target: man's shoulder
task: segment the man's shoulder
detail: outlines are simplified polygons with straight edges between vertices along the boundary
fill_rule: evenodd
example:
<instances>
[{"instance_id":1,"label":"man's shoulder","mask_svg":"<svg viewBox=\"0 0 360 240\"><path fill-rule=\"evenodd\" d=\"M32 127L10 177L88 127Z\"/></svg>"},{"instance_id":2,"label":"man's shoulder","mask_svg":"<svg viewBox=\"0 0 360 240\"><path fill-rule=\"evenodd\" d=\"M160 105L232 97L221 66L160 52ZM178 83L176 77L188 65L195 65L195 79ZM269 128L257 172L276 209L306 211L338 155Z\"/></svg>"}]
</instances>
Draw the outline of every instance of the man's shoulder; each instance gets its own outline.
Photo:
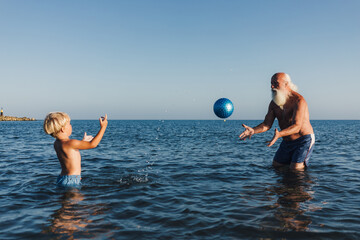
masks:
<instances>
[{"instance_id":1,"label":"man's shoulder","mask_svg":"<svg viewBox=\"0 0 360 240\"><path fill-rule=\"evenodd\" d=\"M298 108L302 106L307 107L307 103L304 97L300 94L299 93L295 93L294 95L293 93L293 99L291 105L294 107Z\"/></svg>"},{"instance_id":2,"label":"man's shoulder","mask_svg":"<svg viewBox=\"0 0 360 240\"><path fill-rule=\"evenodd\" d=\"M292 95L295 101L296 100L298 102L306 102L304 97L299 93L298 92L294 92Z\"/></svg>"},{"instance_id":3,"label":"man's shoulder","mask_svg":"<svg viewBox=\"0 0 360 240\"><path fill-rule=\"evenodd\" d=\"M295 95L299 97L304 97L297 91L293 91L292 89L291 94Z\"/></svg>"}]
</instances>

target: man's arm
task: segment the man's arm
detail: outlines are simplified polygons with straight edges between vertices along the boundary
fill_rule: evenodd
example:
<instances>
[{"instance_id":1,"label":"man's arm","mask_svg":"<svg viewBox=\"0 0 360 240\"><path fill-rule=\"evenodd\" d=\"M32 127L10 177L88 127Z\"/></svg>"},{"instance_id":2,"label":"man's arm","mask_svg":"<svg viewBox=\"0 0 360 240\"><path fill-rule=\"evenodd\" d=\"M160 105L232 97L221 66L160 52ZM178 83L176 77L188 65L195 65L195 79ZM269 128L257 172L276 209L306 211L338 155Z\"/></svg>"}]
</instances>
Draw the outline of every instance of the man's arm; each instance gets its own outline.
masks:
<instances>
[{"instance_id":1,"label":"man's arm","mask_svg":"<svg viewBox=\"0 0 360 240\"><path fill-rule=\"evenodd\" d=\"M246 140L247 138L251 139L252 135L268 131L272 126L275 119L275 115L273 109L273 102L272 102L269 104L268 111L263 122L257 126L253 128L250 127L243 124L242 125L245 129L243 133L239 136L241 140Z\"/></svg>"}]
</instances>

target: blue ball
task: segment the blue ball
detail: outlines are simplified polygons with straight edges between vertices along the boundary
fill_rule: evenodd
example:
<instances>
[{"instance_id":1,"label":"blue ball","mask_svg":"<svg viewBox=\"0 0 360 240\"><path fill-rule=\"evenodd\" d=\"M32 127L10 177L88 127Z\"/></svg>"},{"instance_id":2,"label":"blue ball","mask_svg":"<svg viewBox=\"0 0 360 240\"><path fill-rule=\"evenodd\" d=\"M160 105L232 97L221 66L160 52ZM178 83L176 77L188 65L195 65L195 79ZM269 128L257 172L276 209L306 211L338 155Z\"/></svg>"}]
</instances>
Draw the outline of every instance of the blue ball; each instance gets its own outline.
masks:
<instances>
[{"instance_id":1,"label":"blue ball","mask_svg":"<svg viewBox=\"0 0 360 240\"><path fill-rule=\"evenodd\" d=\"M223 118L224 119L229 117L233 113L234 107L232 103L229 99L225 98L219 98L215 103L213 108L214 112L219 118Z\"/></svg>"}]
</instances>

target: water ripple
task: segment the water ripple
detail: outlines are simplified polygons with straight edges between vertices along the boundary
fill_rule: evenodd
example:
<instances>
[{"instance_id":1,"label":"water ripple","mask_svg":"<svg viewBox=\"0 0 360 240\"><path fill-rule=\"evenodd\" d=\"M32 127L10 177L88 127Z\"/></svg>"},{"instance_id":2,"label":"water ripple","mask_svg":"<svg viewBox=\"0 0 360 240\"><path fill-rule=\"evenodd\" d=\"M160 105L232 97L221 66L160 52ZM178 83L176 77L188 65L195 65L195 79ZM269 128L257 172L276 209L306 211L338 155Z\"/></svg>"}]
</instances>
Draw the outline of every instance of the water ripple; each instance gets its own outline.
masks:
<instances>
[{"instance_id":1,"label":"water ripple","mask_svg":"<svg viewBox=\"0 0 360 240\"><path fill-rule=\"evenodd\" d=\"M252 140L244 142L238 140L242 121L109 121L109 127L100 145L94 150L82 151L83 185L80 189L65 190L57 188L54 183L60 171L58 161L52 147L53 139L43 133L41 122L0 123L0 166L2 170L0 174L0 239L89 239L305 239L360 239L358 231L360 210L358 200L360 196L359 155L360 121L312 121L317 140L308 171L295 173L286 169L275 170L271 165L272 158L279 143L268 149L264 142L273 136L270 132L254 136ZM73 121L73 138L81 138L84 131L94 135L98 129L98 121ZM250 126L256 125L260 121L243 121ZM334 134L341 131L344 137L335 139Z\"/></svg>"}]
</instances>

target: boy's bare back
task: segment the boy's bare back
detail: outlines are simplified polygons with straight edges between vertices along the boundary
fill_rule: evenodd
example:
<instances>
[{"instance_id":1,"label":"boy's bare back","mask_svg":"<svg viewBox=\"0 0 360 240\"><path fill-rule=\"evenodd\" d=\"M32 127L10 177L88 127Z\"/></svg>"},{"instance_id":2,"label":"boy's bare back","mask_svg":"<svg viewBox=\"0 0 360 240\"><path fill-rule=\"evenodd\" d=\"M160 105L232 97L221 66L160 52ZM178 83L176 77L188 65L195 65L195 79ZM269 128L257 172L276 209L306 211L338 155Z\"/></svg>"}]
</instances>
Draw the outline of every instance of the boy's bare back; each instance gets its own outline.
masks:
<instances>
[{"instance_id":1,"label":"boy's bare back","mask_svg":"<svg viewBox=\"0 0 360 240\"><path fill-rule=\"evenodd\" d=\"M54 148L55 150L61 166L62 170L60 175L81 175L81 158L80 151L77 149L72 148L70 142L72 140L61 140L57 139L54 143Z\"/></svg>"}]
</instances>

